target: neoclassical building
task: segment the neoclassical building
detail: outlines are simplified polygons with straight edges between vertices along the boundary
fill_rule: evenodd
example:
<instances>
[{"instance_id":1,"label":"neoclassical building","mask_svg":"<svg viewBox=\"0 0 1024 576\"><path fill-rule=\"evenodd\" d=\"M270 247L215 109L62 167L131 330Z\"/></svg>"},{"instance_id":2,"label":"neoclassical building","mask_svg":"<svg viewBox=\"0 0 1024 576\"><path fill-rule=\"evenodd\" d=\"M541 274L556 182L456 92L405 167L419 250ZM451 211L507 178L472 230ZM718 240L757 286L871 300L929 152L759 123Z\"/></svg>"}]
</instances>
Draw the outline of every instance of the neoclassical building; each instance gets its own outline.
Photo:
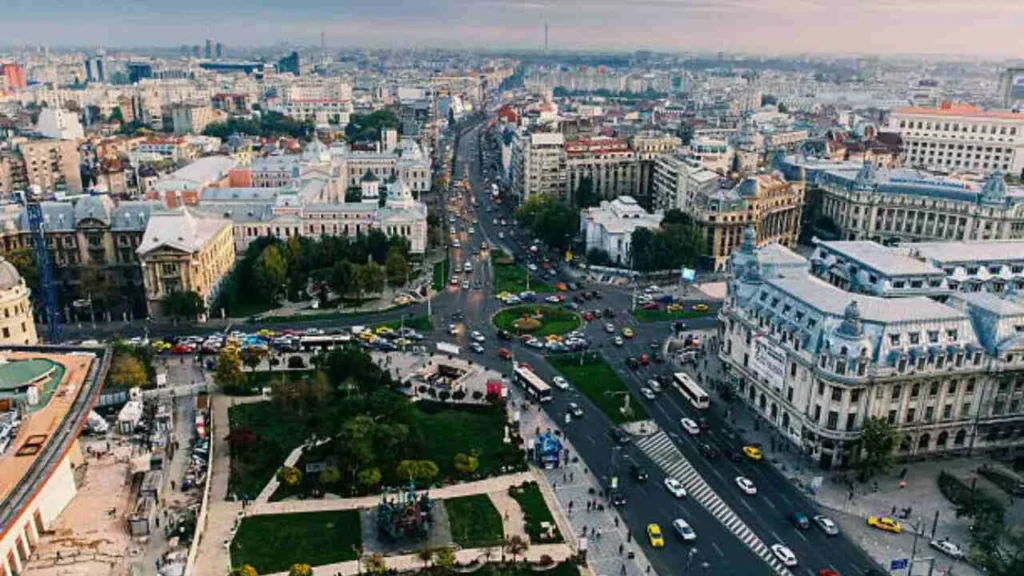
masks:
<instances>
[{"instance_id":1,"label":"neoclassical building","mask_svg":"<svg viewBox=\"0 0 1024 576\"><path fill-rule=\"evenodd\" d=\"M728 295L720 313L720 356L735 392L784 437L825 468L851 464L858 456L858 441L867 419L878 416L897 427L896 458L909 459L944 453L970 453L977 450L998 455L1012 454L1024 444L1024 308L1012 294L999 295L983 292L950 294L945 304L922 295L893 298L846 291L809 273L809 265L790 253L780 262L781 249L756 248L754 231L748 227L741 246L729 260Z\"/></svg>"},{"instance_id":2,"label":"neoclassical building","mask_svg":"<svg viewBox=\"0 0 1024 576\"><path fill-rule=\"evenodd\" d=\"M0 257L0 344L9 345L37 345L37 336L30 299L30 290L23 279L12 264Z\"/></svg>"}]
</instances>

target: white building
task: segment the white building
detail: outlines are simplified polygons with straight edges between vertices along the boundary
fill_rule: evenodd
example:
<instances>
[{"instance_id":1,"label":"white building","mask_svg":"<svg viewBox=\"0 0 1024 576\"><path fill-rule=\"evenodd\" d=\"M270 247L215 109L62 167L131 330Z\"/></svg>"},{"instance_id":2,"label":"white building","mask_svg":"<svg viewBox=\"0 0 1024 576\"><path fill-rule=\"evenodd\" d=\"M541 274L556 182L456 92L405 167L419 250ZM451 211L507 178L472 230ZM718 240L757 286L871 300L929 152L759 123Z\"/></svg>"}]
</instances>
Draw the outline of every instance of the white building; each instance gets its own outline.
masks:
<instances>
[{"instance_id":1,"label":"white building","mask_svg":"<svg viewBox=\"0 0 1024 576\"><path fill-rule=\"evenodd\" d=\"M333 170L346 188L360 187L360 180L368 170L380 179L385 180L394 177L406 183L416 196L432 189L430 157L417 142L410 138L396 139L395 132L385 130L377 150L371 152L352 150L350 146L344 143L332 145L329 151L332 159Z\"/></svg>"},{"instance_id":2,"label":"white building","mask_svg":"<svg viewBox=\"0 0 1024 576\"><path fill-rule=\"evenodd\" d=\"M663 212L648 213L630 196L621 196L613 200L601 202L600 206L584 210L581 219L581 230L585 236L587 250L598 249L605 251L614 263L628 264L631 251L631 238L633 231L639 228L658 230L663 217Z\"/></svg>"},{"instance_id":3,"label":"white building","mask_svg":"<svg viewBox=\"0 0 1024 576\"><path fill-rule=\"evenodd\" d=\"M694 205L698 196L709 196L718 188L719 174L702 166L680 154L666 154L658 157L655 162L653 180L653 208L662 210L679 209L687 212Z\"/></svg>"},{"instance_id":4,"label":"white building","mask_svg":"<svg viewBox=\"0 0 1024 576\"><path fill-rule=\"evenodd\" d=\"M343 127L349 123L354 108L351 99L325 98L318 99L290 99L275 106L275 110L298 121L313 120L318 126L325 127L332 124Z\"/></svg>"},{"instance_id":5,"label":"white building","mask_svg":"<svg viewBox=\"0 0 1024 576\"><path fill-rule=\"evenodd\" d=\"M40 134L47 138L62 140L78 140L84 138L84 132L77 113L57 107L45 107L40 112L36 128Z\"/></svg>"},{"instance_id":6,"label":"white building","mask_svg":"<svg viewBox=\"0 0 1024 576\"><path fill-rule=\"evenodd\" d=\"M521 131L516 134L512 144L511 165L511 190L522 202L536 195L552 196L562 200L568 200L567 180L568 176L564 136L560 133L554 133Z\"/></svg>"},{"instance_id":7,"label":"white building","mask_svg":"<svg viewBox=\"0 0 1024 576\"><path fill-rule=\"evenodd\" d=\"M1024 167L1024 114L1008 111L984 111L966 104L946 102L937 108L899 107L892 110L889 119L889 130L900 134L904 143L903 161L905 165L949 172L991 173L996 170L1018 174Z\"/></svg>"}]
</instances>

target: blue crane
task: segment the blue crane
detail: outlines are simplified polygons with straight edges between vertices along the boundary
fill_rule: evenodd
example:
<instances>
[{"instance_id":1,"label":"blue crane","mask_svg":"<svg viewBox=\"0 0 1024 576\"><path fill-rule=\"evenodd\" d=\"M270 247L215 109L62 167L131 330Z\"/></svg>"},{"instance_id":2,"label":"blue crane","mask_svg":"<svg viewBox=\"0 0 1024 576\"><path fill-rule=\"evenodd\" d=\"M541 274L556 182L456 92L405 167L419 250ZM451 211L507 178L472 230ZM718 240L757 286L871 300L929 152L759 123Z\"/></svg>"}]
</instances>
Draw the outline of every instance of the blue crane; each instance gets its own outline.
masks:
<instances>
[{"instance_id":1,"label":"blue crane","mask_svg":"<svg viewBox=\"0 0 1024 576\"><path fill-rule=\"evenodd\" d=\"M46 324L46 342L50 344L60 343L61 337L60 313L57 301L56 287L54 281L52 265L44 232L44 221L41 204L41 194L37 187L26 191L23 199L27 214L31 235L34 258L39 270L39 291L42 298L42 308Z\"/></svg>"}]
</instances>

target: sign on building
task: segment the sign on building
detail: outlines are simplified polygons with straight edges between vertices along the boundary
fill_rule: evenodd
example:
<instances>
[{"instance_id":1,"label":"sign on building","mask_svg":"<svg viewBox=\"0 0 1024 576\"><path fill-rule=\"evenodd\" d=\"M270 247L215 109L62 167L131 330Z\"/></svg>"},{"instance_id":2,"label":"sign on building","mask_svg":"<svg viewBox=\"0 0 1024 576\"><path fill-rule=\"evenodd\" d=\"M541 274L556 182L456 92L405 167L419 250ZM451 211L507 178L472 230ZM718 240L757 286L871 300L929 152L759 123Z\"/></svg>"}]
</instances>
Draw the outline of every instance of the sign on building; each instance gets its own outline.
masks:
<instances>
[{"instance_id":1,"label":"sign on building","mask_svg":"<svg viewBox=\"0 0 1024 576\"><path fill-rule=\"evenodd\" d=\"M786 352L779 346L763 336L758 336L753 341L753 352L750 364L756 374L762 379L777 390L781 391L784 387L786 372Z\"/></svg>"}]
</instances>

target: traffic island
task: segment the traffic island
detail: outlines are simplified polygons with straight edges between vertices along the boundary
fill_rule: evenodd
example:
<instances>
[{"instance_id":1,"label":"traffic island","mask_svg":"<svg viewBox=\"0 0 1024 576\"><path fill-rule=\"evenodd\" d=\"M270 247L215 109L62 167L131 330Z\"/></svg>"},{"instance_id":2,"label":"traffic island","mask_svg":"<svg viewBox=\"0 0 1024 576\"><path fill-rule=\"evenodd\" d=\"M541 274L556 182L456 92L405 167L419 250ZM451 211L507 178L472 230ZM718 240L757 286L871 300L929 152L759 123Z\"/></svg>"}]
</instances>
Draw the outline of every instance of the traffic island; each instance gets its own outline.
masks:
<instances>
[{"instance_id":1,"label":"traffic island","mask_svg":"<svg viewBox=\"0 0 1024 576\"><path fill-rule=\"evenodd\" d=\"M585 395L616 425L646 421L649 417L645 409L603 357L597 353L585 353L582 362L579 354L574 354L549 357L548 361L578 390Z\"/></svg>"},{"instance_id":2,"label":"traffic island","mask_svg":"<svg viewBox=\"0 0 1024 576\"><path fill-rule=\"evenodd\" d=\"M540 337L552 335L561 335L578 329L581 324L581 317L574 312L557 306L549 305L520 305L503 309L492 317L492 322L497 328L515 334L528 334Z\"/></svg>"}]
</instances>

